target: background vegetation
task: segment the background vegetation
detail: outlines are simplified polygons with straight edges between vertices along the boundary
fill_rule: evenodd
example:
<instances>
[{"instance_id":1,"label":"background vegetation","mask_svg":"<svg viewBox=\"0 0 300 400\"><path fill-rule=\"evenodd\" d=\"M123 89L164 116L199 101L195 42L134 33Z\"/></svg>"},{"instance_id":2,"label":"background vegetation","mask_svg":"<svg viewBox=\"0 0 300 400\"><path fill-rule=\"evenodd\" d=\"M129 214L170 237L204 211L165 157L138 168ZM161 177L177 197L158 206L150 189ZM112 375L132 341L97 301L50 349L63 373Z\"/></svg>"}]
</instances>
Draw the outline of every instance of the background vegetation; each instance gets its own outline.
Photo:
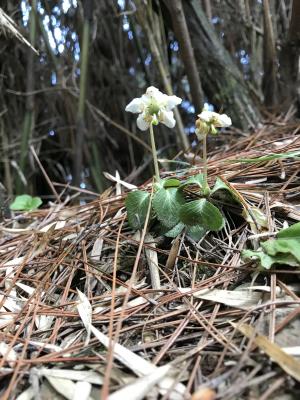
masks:
<instances>
[{"instance_id":1,"label":"background vegetation","mask_svg":"<svg viewBox=\"0 0 300 400\"><path fill-rule=\"evenodd\" d=\"M37 50L38 54L8 33L0 35L0 120L2 161L0 165L1 182L9 196L18 193L40 194L50 199L52 194L37 161L41 163L52 181L102 192L108 183L101 172L105 171L114 174L116 169L127 182L141 182L153 172L147 134L137 131L134 117L124 111L125 105L134 97L138 97L152 84L168 94L172 92L184 99L176 116L178 136L160 124L157 139L160 158L172 158L180 151L197 145L194 129L195 118L205 103L230 115L237 129L254 127L265 118L298 107L299 84L300 2L295 0L248 0L230 1L208 0L104 0L98 1L56 0L23 0L19 2L4 0L0 3L3 11L17 23L19 30Z\"/></svg>"}]
</instances>

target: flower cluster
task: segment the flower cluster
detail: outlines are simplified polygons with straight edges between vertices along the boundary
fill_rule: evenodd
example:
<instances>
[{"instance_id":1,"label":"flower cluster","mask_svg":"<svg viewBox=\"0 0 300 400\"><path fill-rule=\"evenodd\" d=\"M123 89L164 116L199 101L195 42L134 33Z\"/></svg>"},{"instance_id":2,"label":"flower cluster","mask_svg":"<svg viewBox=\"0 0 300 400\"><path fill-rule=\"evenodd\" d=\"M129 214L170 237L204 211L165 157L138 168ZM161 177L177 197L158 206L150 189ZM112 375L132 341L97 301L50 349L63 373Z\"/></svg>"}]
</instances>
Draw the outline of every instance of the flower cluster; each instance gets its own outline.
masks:
<instances>
[{"instance_id":1,"label":"flower cluster","mask_svg":"<svg viewBox=\"0 0 300 400\"><path fill-rule=\"evenodd\" d=\"M135 98L126 106L125 111L133 113L138 113L137 124L138 128L143 131L148 130L151 124L156 125L161 122L165 125L170 128L174 128L176 122L174 118L173 112L171 110L182 102L182 99L176 96L169 96L160 92L156 87L150 86L146 91L146 93L139 98Z\"/></svg>"},{"instance_id":2,"label":"flower cluster","mask_svg":"<svg viewBox=\"0 0 300 400\"><path fill-rule=\"evenodd\" d=\"M232 122L231 123L231 118L229 117L225 114L221 114L214 112L206 110L204 110L198 115L198 119L196 122L196 133L199 139L206 135L210 133L213 134L217 134L217 129L215 128L223 128L231 126Z\"/></svg>"}]
</instances>

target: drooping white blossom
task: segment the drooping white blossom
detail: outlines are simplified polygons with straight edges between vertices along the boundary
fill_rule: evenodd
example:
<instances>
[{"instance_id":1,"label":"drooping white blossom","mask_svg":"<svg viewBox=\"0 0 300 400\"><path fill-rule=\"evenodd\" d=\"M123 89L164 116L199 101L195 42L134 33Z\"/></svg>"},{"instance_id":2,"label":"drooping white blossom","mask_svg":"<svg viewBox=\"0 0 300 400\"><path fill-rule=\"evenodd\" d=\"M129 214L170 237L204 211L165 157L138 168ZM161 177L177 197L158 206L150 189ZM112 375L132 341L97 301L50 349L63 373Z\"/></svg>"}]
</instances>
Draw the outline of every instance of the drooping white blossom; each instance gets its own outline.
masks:
<instances>
[{"instance_id":1,"label":"drooping white blossom","mask_svg":"<svg viewBox=\"0 0 300 400\"><path fill-rule=\"evenodd\" d=\"M229 117L225 114L221 114L214 112L206 110L203 110L198 116L198 118L202 121L214 126L215 128L228 127L232 125L232 122L230 117Z\"/></svg>"},{"instance_id":2,"label":"drooping white blossom","mask_svg":"<svg viewBox=\"0 0 300 400\"><path fill-rule=\"evenodd\" d=\"M146 91L140 98L135 98L126 106L125 111L133 113L138 113L137 124L138 128L143 131L148 130L151 124L157 125L158 123L162 123L168 127L173 128L176 123L173 113L172 109L181 103L182 99L176 96L169 96L160 92L156 87L150 86Z\"/></svg>"},{"instance_id":3,"label":"drooping white blossom","mask_svg":"<svg viewBox=\"0 0 300 400\"><path fill-rule=\"evenodd\" d=\"M208 134L217 134L217 128L223 128L231 126L232 122L230 117L225 114L220 114L215 112L209 111L204 109L198 116L198 120L196 122L196 128L195 132L199 140L201 140Z\"/></svg>"}]
</instances>

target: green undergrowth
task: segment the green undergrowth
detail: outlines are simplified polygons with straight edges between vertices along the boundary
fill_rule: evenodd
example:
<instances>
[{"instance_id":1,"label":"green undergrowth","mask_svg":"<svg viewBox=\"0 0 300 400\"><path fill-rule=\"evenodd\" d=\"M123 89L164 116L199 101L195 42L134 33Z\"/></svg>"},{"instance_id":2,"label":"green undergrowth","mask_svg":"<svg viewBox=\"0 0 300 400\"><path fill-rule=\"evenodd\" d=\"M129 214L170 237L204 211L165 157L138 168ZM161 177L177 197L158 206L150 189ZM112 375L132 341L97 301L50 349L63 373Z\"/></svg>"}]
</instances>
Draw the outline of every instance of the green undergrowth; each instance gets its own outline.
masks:
<instances>
[{"instance_id":1,"label":"green undergrowth","mask_svg":"<svg viewBox=\"0 0 300 400\"><path fill-rule=\"evenodd\" d=\"M234 192L218 177L212 190L206 186L203 174L197 174L183 181L176 178L168 178L155 183L153 197L147 191L137 190L129 193L125 202L129 224L133 230L143 229L150 205L150 221L149 226L167 237L174 238L184 231L194 240L198 240L204 236L207 231L219 231L224 227L225 219L220 198L224 199L224 192L226 200L231 204L238 202Z\"/></svg>"}]
</instances>

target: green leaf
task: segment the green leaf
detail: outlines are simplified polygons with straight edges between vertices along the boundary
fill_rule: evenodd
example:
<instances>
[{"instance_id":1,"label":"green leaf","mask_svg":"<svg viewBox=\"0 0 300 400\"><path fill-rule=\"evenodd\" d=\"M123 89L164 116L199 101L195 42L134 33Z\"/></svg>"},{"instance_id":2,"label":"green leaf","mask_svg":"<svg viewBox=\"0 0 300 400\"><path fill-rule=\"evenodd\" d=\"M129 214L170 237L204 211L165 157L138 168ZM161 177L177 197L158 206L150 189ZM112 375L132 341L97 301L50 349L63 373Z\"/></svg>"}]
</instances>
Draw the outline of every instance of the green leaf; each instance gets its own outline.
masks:
<instances>
[{"instance_id":1,"label":"green leaf","mask_svg":"<svg viewBox=\"0 0 300 400\"><path fill-rule=\"evenodd\" d=\"M187 225L200 225L208 230L217 231L223 227L224 221L223 217L221 213L218 208L211 203L205 199L200 199L184 204L180 209L179 218L180 216L180 221Z\"/></svg>"},{"instance_id":2,"label":"green leaf","mask_svg":"<svg viewBox=\"0 0 300 400\"><path fill-rule=\"evenodd\" d=\"M280 254L275 256L271 256L265 253L264 251L260 250L256 251L248 250L243 250L241 254L242 258L245 259L253 260L253 259L258 261L260 266L261 267L265 269L269 269L275 264L282 264L292 266L299 266L299 262L290 254Z\"/></svg>"},{"instance_id":3,"label":"green leaf","mask_svg":"<svg viewBox=\"0 0 300 400\"><path fill-rule=\"evenodd\" d=\"M10 206L10 209L14 211L31 211L36 209L42 204L42 200L38 197L33 197L29 195L25 194L23 195L17 196L14 201Z\"/></svg>"},{"instance_id":4,"label":"green leaf","mask_svg":"<svg viewBox=\"0 0 300 400\"><path fill-rule=\"evenodd\" d=\"M180 186L181 181L176 178L172 178L165 180L163 183L163 187L165 188L176 187Z\"/></svg>"},{"instance_id":5,"label":"green leaf","mask_svg":"<svg viewBox=\"0 0 300 400\"><path fill-rule=\"evenodd\" d=\"M212 194L219 190L225 190L230 192L231 194L232 192L231 188L224 183L223 180L222 180L218 177L217 176L215 183L215 184L212 190Z\"/></svg>"},{"instance_id":6,"label":"green leaf","mask_svg":"<svg viewBox=\"0 0 300 400\"><path fill-rule=\"evenodd\" d=\"M174 238L178 236L181 233L185 226L183 223L178 223L180 224L175 225L172 229L165 233L165 236L168 237Z\"/></svg>"},{"instance_id":7,"label":"green leaf","mask_svg":"<svg viewBox=\"0 0 300 400\"><path fill-rule=\"evenodd\" d=\"M300 266L300 221L299 223L294 224L289 227L278 232L277 239L271 239L264 242L260 243L262 250L256 251L246 250L242 252L242 257L251 259L254 258L259 260L260 265L264 268L269 269L274 264L285 264L291 266Z\"/></svg>"},{"instance_id":8,"label":"green leaf","mask_svg":"<svg viewBox=\"0 0 300 400\"><path fill-rule=\"evenodd\" d=\"M271 256L276 256L279 254L288 254L292 255L300 264L300 240L287 238L285 239L276 239L274 240L272 239L260 244L262 247L267 254Z\"/></svg>"},{"instance_id":9,"label":"green leaf","mask_svg":"<svg viewBox=\"0 0 300 400\"><path fill-rule=\"evenodd\" d=\"M285 229L280 230L277 235L277 237L281 239L288 238L297 239L300 241L300 222L298 222ZM300 244L300 242L298 243Z\"/></svg>"},{"instance_id":10,"label":"green leaf","mask_svg":"<svg viewBox=\"0 0 300 400\"><path fill-rule=\"evenodd\" d=\"M139 229L143 228L146 218L149 205L150 198L150 194L144 191L137 190L136 191L130 192L127 196L125 203L129 225L134 229Z\"/></svg>"},{"instance_id":11,"label":"green leaf","mask_svg":"<svg viewBox=\"0 0 300 400\"><path fill-rule=\"evenodd\" d=\"M240 203L240 200L233 189L225 183L218 177L217 176L215 184L211 192L211 196L220 198L224 197L224 193L227 193L230 197L230 199L232 199L239 203Z\"/></svg>"},{"instance_id":12,"label":"green leaf","mask_svg":"<svg viewBox=\"0 0 300 400\"><path fill-rule=\"evenodd\" d=\"M205 179L204 175L200 173L192 176L186 180L185 184L196 184L200 187L203 188L205 185Z\"/></svg>"},{"instance_id":13,"label":"green leaf","mask_svg":"<svg viewBox=\"0 0 300 400\"><path fill-rule=\"evenodd\" d=\"M179 221L179 211L181 206L184 202L184 198L181 192L179 192L177 188L169 188L167 189L163 188L154 193L152 205L158 219L162 224L169 228L174 227Z\"/></svg>"},{"instance_id":14,"label":"green leaf","mask_svg":"<svg viewBox=\"0 0 300 400\"><path fill-rule=\"evenodd\" d=\"M193 239L194 241L198 241L204 237L207 232L207 228L206 230L203 226L197 225L193 226L191 226L187 227L187 235Z\"/></svg>"},{"instance_id":15,"label":"green leaf","mask_svg":"<svg viewBox=\"0 0 300 400\"><path fill-rule=\"evenodd\" d=\"M185 181L185 182L180 185L179 189L182 190L188 186L198 186L200 190L200 194L205 188L205 179L203 174L199 174L192 176ZM206 189L207 191L207 188Z\"/></svg>"}]
</instances>

